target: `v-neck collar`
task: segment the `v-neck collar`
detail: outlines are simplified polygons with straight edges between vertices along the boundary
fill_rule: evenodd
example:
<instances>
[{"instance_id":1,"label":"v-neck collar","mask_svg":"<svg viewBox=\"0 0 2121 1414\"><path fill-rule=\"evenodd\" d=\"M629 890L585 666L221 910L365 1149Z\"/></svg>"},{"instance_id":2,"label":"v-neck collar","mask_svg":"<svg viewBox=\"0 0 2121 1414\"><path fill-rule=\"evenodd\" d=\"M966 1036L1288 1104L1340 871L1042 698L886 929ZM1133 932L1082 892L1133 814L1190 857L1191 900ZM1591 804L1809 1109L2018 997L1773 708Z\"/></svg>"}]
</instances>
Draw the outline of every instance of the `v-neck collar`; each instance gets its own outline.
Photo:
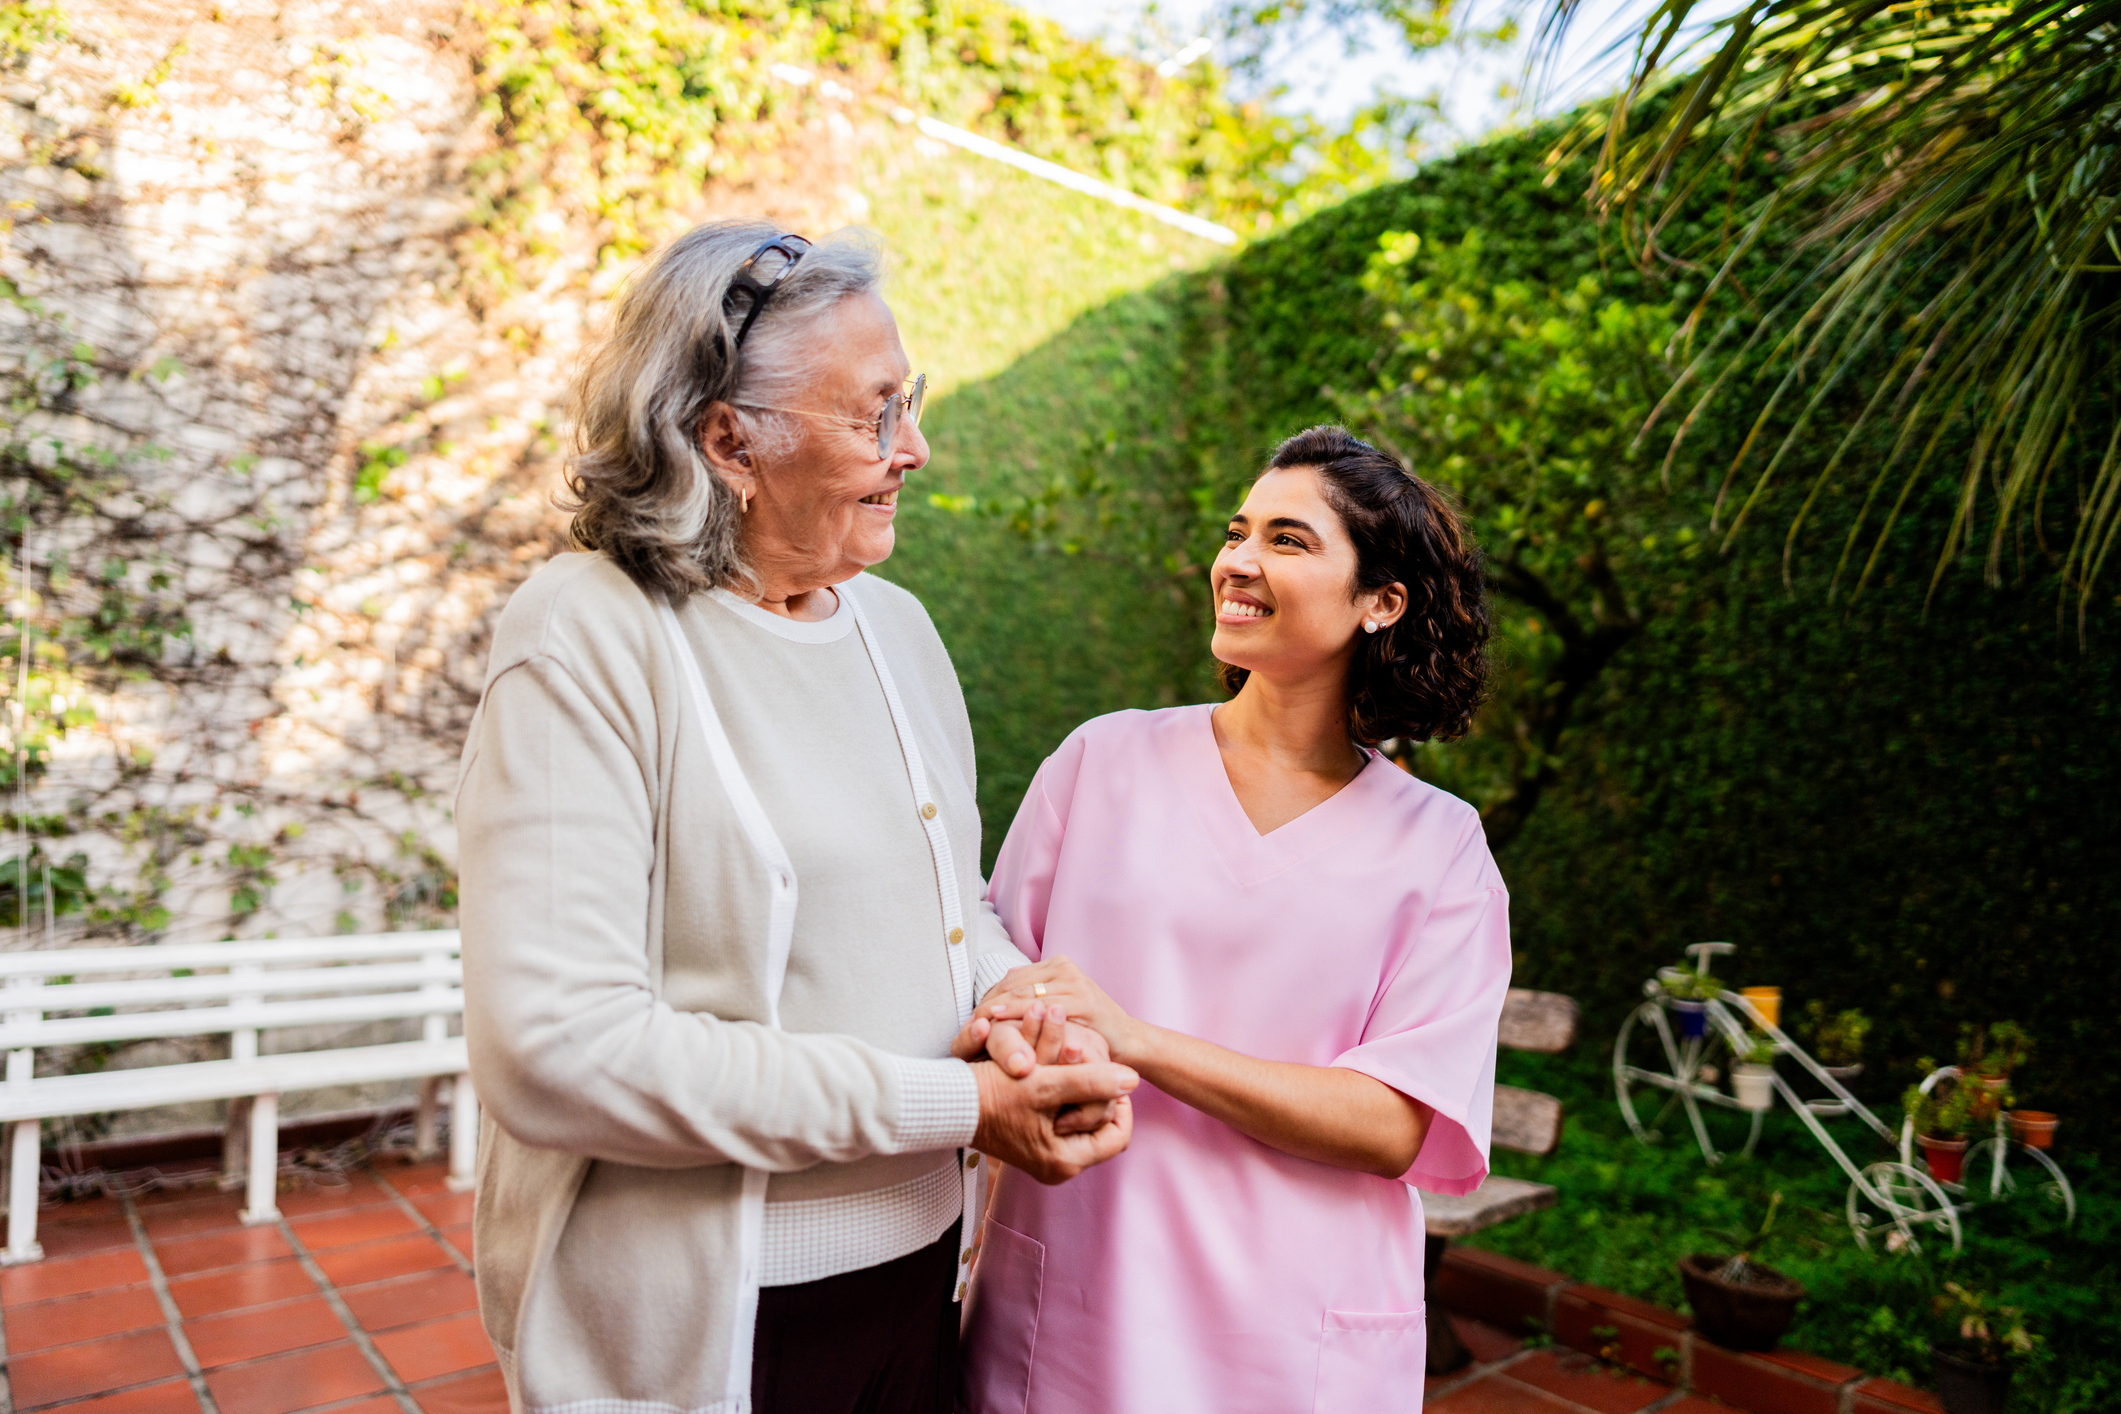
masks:
<instances>
[{"instance_id":1,"label":"v-neck collar","mask_svg":"<svg viewBox=\"0 0 2121 1414\"><path fill-rule=\"evenodd\" d=\"M1212 703L1185 710L1180 733L1184 745L1179 760L1196 816L1226 868L1241 883L1257 882L1297 865L1354 830L1379 794L1394 784L1383 774L1393 768L1374 751L1359 772L1333 795L1263 836L1246 814L1230 780L1212 727Z\"/></svg>"}]
</instances>

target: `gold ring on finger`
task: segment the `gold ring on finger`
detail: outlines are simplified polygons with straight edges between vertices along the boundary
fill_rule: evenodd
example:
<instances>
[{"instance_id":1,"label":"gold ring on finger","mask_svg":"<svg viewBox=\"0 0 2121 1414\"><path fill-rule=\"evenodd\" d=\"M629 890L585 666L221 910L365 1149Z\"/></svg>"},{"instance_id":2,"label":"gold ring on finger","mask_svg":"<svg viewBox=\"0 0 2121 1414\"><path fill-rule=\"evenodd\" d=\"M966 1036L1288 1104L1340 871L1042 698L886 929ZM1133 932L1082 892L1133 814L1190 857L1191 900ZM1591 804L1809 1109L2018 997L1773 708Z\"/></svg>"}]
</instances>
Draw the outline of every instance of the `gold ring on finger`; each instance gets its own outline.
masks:
<instances>
[{"instance_id":1,"label":"gold ring on finger","mask_svg":"<svg viewBox=\"0 0 2121 1414\"><path fill-rule=\"evenodd\" d=\"M1047 989L1045 984L1041 983L1034 983L1032 990L1035 998L1042 998L1046 995Z\"/></svg>"}]
</instances>

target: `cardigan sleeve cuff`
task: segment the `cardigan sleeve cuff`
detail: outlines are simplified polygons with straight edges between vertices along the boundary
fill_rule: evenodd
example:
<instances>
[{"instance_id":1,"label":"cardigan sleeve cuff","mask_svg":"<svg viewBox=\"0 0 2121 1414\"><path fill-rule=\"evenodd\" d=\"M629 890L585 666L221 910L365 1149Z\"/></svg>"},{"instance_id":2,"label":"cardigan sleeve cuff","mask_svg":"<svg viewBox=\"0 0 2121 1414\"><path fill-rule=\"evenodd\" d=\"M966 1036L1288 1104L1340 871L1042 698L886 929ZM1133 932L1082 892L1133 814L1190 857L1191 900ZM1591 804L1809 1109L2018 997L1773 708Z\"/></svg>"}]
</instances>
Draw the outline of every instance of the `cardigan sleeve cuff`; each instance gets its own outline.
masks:
<instances>
[{"instance_id":1,"label":"cardigan sleeve cuff","mask_svg":"<svg viewBox=\"0 0 2121 1414\"><path fill-rule=\"evenodd\" d=\"M1028 965L1027 960L1012 949L986 952L978 958L973 975L973 992L975 1005L983 999L988 991L1010 971L1018 967Z\"/></svg>"},{"instance_id":2,"label":"cardigan sleeve cuff","mask_svg":"<svg viewBox=\"0 0 2121 1414\"><path fill-rule=\"evenodd\" d=\"M909 1153L968 1147L972 1143L979 1121L979 1088L969 1065L957 1060L933 1060L893 1057L900 1099L895 1139L896 1152Z\"/></svg>"}]
</instances>

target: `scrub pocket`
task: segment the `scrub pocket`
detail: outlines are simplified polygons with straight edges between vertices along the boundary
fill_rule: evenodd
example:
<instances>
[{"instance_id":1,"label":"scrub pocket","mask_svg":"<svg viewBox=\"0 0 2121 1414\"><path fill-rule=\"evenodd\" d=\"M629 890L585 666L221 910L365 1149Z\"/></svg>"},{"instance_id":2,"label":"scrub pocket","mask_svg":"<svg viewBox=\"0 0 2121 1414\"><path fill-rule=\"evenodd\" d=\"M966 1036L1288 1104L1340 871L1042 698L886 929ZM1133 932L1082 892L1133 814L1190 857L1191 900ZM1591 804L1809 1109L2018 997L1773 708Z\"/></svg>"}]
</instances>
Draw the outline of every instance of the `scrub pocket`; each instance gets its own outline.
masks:
<instances>
[{"instance_id":1,"label":"scrub pocket","mask_svg":"<svg viewBox=\"0 0 2121 1414\"><path fill-rule=\"evenodd\" d=\"M1022 1414L1026 1407L1042 1292L1044 1245L989 1218L964 1312L962 1334L963 1407L971 1414Z\"/></svg>"},{"instance_id":2,"label":"scrub pocket","mask_svg":"<svg viewBox=\"0 0 2121 1414\"><path fill-rule=\"evenodd\" d=\"M1410 1390L1417 1401L1423 1386L1426 1352L1425 1307L1406 1312L1374 1313L1327 1311L1324 1316L1313 1414L1369 1414L1406 1407Z\"/></svg>"}]
</instances>

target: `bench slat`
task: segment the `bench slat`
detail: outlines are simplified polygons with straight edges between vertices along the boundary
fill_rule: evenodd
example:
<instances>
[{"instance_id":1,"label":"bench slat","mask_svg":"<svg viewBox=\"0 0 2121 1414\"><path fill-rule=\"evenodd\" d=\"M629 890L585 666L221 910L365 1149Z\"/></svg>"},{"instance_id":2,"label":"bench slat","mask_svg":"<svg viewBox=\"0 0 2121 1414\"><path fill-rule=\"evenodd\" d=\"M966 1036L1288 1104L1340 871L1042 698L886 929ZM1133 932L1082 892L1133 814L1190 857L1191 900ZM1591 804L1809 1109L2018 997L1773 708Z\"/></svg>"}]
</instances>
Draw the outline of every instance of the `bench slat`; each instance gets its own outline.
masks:
<instances>
[{"instance_id":1,"label":"bench slat","mask_svg":"<svg viewBox=\"0 0 2121 1414\"><path fill-rule=\"evenodd\" d=\"M0 1085L0 1123L368 1083L461 1074L468 1070L466 1043L460 1037L438 1042L413 1042L268 1056L251 1061L213 1061L40 1078L25 1084Z\"/></svg>"},{"instance_id":2,"label":"bench slat","mask_svg":"<svg viewBox=\"0 0 2121 1414\"><path fill-rule=\"evenodd\" d=\"M416 986L429 982L461 982L462 968L458 961L436 963L356 963L335 967L290 969L184 977L167 977L108 982L72 983L0 990L0 1010L78 1011L98 1007L363 990L380 991Z\"/></svg>"},{"instance_id":3,"label":"bench slat","mask_svg":"<svg viewBox=\"0 0 2121 1414\"><path fill-rule=\"evenodd\" d=\"M1490 1175L1474 1193L1455 1197L1422 1193L1421 1198L1427 1234L1437 1237L1461 1237L1524 1214L1554 1206L1557 1195L1555 1187L1519 1179Z\"/></svg>"},{"instance_id":4,"label":"bench slat","mask_svg":"<svg viewBox=\"0 0 2121 1414\"><path fill-rule=\"evenodd\" d=\"M1567 995L1513 988L1508 991L1501 1020L1499 1042L1502 1047L1540 1053L1557 1053L1568 1048L1574 1041L1578 1025L1579 1009L1575 1001Z\"/></svg>"},{"instance_id":5,"label":"bench slat","mask_svg":"<svg viewBox=\"0 0 2121 1414\"><path fill-rule=\"evenodd\" d=\"M106 1016L0 1023L0 1050L224 1033L235 1031L459 1014L463 1008L463 991L456 989L442 992L408 991L376 995L218 1007L137 1012ZM7 994L0 991L0 1009L5 1007Z\"/></svg>"},{"instance_id":6,"label":"bench slat","mask_svg":"<svg viewBox=\"0 0 2121 1414\"><path fill-rule=\"evenodd\" d=\"M151 944L134 947L63 949L0 954L0 978L74 976L99 972L165 972L179 968L219 968L248 963L321 962L419 956L431 952L457 953L461 937L456 929L369 935L338 935L319 938L250 940L186 944Z\"/></svg>"},{"instance_id":7,"label":"bench slat","mask_svg":"<svg viewBox=\"0 0 2121 1414\"><path fill-rule=\"evenodd\" d=\"M1556 1098L1540 1093L1499 1084L1495 1087L1491 1142L1494 1146L1528 1154L1541 1156L1551 1153L1559 1142L1563 1117L1563 1104Z\"/></svg>"}]
</instances>

